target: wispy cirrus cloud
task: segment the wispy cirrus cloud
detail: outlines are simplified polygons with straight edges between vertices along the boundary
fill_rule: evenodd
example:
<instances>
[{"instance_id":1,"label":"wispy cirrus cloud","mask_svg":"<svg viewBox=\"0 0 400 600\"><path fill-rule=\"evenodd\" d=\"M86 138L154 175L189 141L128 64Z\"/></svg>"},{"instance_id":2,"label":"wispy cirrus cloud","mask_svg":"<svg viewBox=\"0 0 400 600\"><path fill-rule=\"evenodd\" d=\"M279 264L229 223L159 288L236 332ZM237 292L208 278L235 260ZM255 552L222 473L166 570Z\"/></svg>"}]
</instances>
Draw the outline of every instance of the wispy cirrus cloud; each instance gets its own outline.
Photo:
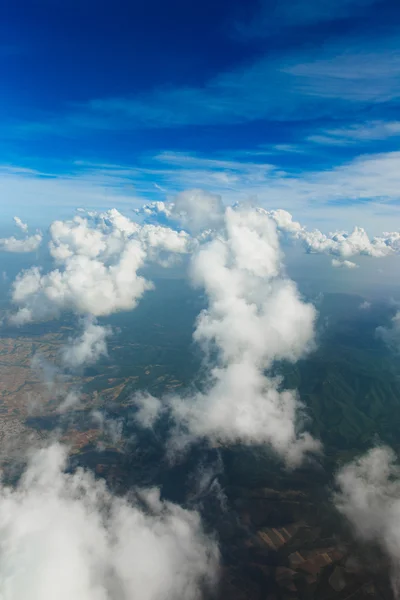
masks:
<instances>
[{"instance_id":1,"label":"wispy cirrus cloud","mask_svg":"<svg viewBox=\"0 0 400 600\"><path fill-rule=\"evenodd\" d=\"M343 20L364 12L371 6L379 2L379 0L323 0L297 0L291 1L285 0L278 3L267 0L260 0L258 9L252 17L246 21L236 21L234 25L234 34L245 40L257 38L264 38L275 34L285 28L308 26L336 20Z\"/></svg>"},{"instance_id":2,"label":"wispy cirrus cloud","mask_svg":"<svg viewBox=\"0 0 400 600\"><path fill-rule=\"evenodd\" d=\"M117 207L130 206L141 203L138 199L139 194L144 194L154 187L139 176L136 170L114 165L70 163L60 169L31 169L10 165L0 165L0 196L5 200L2 206L2 216L12 218L16 205L25 218L33 217L36 223L65 215L69 215L78 205L88 209L97 209L107 207L111 204ZM46 207L47 211L43 212L41 207ZM64 170L67 165L69 171Z\"/></svg>"},{"instance_id":3,"label":"wispy cirrus cloud","mask_svg":"<svg viewBox=\"0 0 400 600\"><path fill-rule=\"evenodd\" d=\"M68 136L83 135L88 131L122 131L144 128L178 128L190 125L231 125L269 119L276 120L309 120L342 114L353 114L356 108L373 106L376 112L381 105L400 99L400 56L397 49L397 37L354 38L350 41L332 41L323 47L281 51L262 55L218 74L198 85L182 85L158 86L130 95L97 97L83 103L70 103L61 114L51 115L37 123L27 122L10 128L19 135L59 134Z\"/></svg>"},{"instance_id":4,"label":"wispy cirrus cloud","mask_svg":"<svg viewBox=\"0 0 400 600\"><path fill-rule=\"evenodd\" d=\"M321 99L333 99L356 103L375 102L386 102L399 98L400 92L398 77L400 70L400 55L396 46L396 39L391 39L385 43L381 39L377 45L372 45L366 40L362 40L348 48L331 47L321 53L315 53L304 60L295 62L282 67L282 71L293 76L293 83L297 88L297 92L303 95Z\"/></svg>"},{"instance_id":5,"label":"wispy cirrus cloud","mask_svg":"<svg viewBox=\"0 0 400 600\"><path fill-rule=\"evenodd\" d=\"M351 213L350 206L358 207L360 202L364 203L364 211L363 219L369 220L372 214L384 211L393 211L393 215L398 214L398 207L397 203L400 198L400 152L395 152L362 155L330 169L313 170L285 169L270 163L250 163L234 161L228 164L224 161L196 158L193 154L189 157L178 153L164 153L155 158L164 165L159 174L162 178L162 185L168 189L194 187L202 180L202 187L221 193L231 201L257 198L257 202L264 206L274 207L278 205L289 210L315 214L322 207L328 216L329 209L336 210L343 215ZM381 225L381 230L387 228L387 223ZM359 218L352 218L353 222L358 222Z\"/></svg>"},{"instance_id":6,"label":"wispy cirrus cloud","mask_svg":"<svg viewBox=\"0 0 400 600\"><path fill-rule=\"evenodd\" d=\"M351 144L362 144L368 142L373 142L390 138L400 137L400 121L391 121L377 120L375 121L368 121L364 123L358 123L338 128L324 129L307 137L306 141L321 145L336 145L341 146Z\"/></svg>"},{"instance_id":7,"label":"wispy cirrus cloud","mask_svg":"<svg viewBox=\"0 0 400 600\"><path fill-rule=\"evenodd\" d=\"M332 223L329 227L349 229L356 222L378 235L389 228L388 219L398 218L400 211L400 152L390 152L363 154L331 168L313 169L285 168L274 162L238 160L236 153L222 157L218 154L205 155L187 154L171 151L141 158L134 166L82 162L69 164L69 173L46 173L30 170L4 167L0 168L0 190L13 209L17 205L25 218L32 209L32 199L35 198L35 213L40 205L47 208L45 215L68 214L77 206L96 210L111 204L129 210L140 206L144 200L165 200L184 190L201 187L210 192L220 194L227 205L237 201L253 201L258 205L273 209L278 206L294 214L295 219L301 213L301 220L308 226L323 226L321 220ZM359 206L362 201L363 209L360 220Z\"/></svg>"},{"instance_id":8,"label":"wispy cirrus cloud","mask_svg":"<svg viewBox=\"0 0 400 600\"><path fill-rule=\"evenodd\" d=\"M85 108L92 117L102 118L109 122L124 118L125 125L174 127L193 124L249 122L267 118L284 119L313 118L330 114L333 101L338 111L352 111L354 104L382 103L400 98L400 57L393 42L372 46L364 42L349 49L335 45L317 53L304 53L294 56L264 57L252 63L221 74L207 83L204 87L157 89L141 97L129 98L106 98L91 101Z\"/></svg>"}]
</instances>

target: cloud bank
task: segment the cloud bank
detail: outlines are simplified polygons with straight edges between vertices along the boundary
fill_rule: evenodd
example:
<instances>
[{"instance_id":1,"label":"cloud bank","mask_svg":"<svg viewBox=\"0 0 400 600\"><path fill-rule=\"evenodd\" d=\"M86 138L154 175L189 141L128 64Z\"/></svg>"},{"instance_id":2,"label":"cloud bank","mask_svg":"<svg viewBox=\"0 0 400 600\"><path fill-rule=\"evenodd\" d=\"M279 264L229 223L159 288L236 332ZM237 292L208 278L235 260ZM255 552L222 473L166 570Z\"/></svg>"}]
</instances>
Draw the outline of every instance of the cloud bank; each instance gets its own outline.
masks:
<instances>
[{"instance_id":1,"label":"cloud bank","mask_svg":"<svg viewBox=\"0 0 400 600\"><path fill-rule=\"evenodd\" d=\"M148 600L160 600L174 598L185 600L198 600L206 586L215 586L217 572L218 550L215 542L204 534L198 514L168 502L162 502L156 489L139 491L136 500L114 497L103 484L86 471L79 470L72 474L66 474L66 450L58 444L34 454L16 489L0 486L0 597L16 600L52 600L56 598L63 600L127 600L133 598Z\"/></svg>"},{"instance_id":2,"label":"cloud bank","mask_svg":"<svg viewBox=\"0 0 400 600\"><path fill-rule=\"evenodd\" d=\"M269 210L259 207L257 211L268 216L274 221L280 234L287 239L301 244L306 253L323 254L334 257L331 265L335 267L356 268L357 264L347 259L358 256L367 256L380 258L400 252L400 232L383 232L382 235L370 238L365 230L361 227L356 226L351 232L340 230L326 234L318 229L309 230L300 223L294 220L291 213L283 209ZM177 225L198 234L200 228L190 228L190 224L197 221L197 215L201 213L199 206L204 206L203 219L199 218L198 223L203 225L203 230L218 231L223 225L223 218L224 208L220 197L195 189L186 191L178 196L180 202L149 202L137 211L146 221L152 223L161 222L172 226Z\"/></svg>"}]
</instances>

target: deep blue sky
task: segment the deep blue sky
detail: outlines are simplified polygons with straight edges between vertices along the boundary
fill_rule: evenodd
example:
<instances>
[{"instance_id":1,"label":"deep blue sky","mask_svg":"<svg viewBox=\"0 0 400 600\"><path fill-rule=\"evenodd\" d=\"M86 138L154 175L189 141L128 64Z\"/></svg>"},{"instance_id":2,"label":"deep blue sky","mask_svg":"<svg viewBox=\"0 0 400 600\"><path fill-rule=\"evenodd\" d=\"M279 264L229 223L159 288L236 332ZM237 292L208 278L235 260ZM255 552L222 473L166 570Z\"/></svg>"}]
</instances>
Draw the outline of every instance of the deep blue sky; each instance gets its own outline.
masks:
<instances>
[{"instance_id":1,"label":"deep blue sky","mask_svg":"<svg viewBox=\"0 0 400 600\"><path fill-rule=\"evenodd\" d=\"M4 1L0 34L1 96L0 190L5 220L16 207L35 220L76 206L135 205L143 198L163 199L186 187L204 187L222 194L226 202L250 198L269 206L287 208L310 222L352 226L363 205L361 224L382 227L396 219L400 189L400 160L397 154L400 131L400 4L393 0L242 0L193 2L150 0L144 2L75 0Z\"/></svg>"}]
</instances>

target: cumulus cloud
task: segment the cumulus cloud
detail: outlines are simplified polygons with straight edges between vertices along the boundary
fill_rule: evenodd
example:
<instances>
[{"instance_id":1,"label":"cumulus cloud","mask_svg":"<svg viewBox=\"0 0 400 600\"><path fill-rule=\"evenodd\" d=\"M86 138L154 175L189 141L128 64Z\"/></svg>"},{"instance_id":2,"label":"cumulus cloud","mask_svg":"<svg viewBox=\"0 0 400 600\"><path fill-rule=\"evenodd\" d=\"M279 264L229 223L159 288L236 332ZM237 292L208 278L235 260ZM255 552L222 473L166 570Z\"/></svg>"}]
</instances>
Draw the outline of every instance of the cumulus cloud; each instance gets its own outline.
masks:
<instances>
[{"instance_id":1,"label":"cumulus cloud","mask_svg":"<svg viewBox=\"0 0 400 600\"><path fill-rule=\"evenodd\" d=\"M214 541L206 536L202 528L199 515L168 502L161 502L158 490L154 489L137 492L135 501L113 496L102 482L83 470L70 474L66 473L66 450L58 444L35 453L16 488L0 486L0 597L18 599L46 600L78 598L82 600L126 600L137 597L146 600L160 600L174 598L185 600L198 600L206 586L213 586L216 580L218 557L218 550Z\"/></svg>"},{"instance_id":2,"label":"cumulus cloud","mask_svg":"<svg viewBox=\"0 0 400 600\"><path fill-rule=\"evenodd\" d=\"M153 223L157 223L161 224L168 225L173 221L172 214L173 202L156 201L152 201L143 205L139 208L133 209L136 214L141 216L146 222Z\"/></svg>"},{"instance_id":3,"label":"cumulus cloud","mask_svg":"<svg viewBox=\"0 0 400 600\"><path fill-rule=\"evenodd\" d=\"M92 213L84 217L78 216L68 221L56 221L51 225L49 250L59 267L45 274L37 266L21 273L12 285L12 301L19 308L9 320L16 325L58 317L61 312L67 310L83 315L108 315L117 311L133 309L146 290L152 289L152 284L139 274L140 269L149 261L158 261L165 265L170 254L182 254L188 251L191 237L183 231L178 232L165 227L147 224L140 226L114 209L103 214Z\"/></svg>"},{"instance_id":4,"label":"cumulus cloud","mask_svg":"<svg viewBox=\"0 0 400 600\"><path fill-rule=\"evenodd\" d=\"M293 219L292 215L284 210L265 211L264 209L257 209L268 214L275 222L279 231L286 234L289 238L300 241L307 252L332 255L342 260L343 266L354 268L349 261L343 260L355 256L362 255L381 258L400 251L400 232L385 232L380 236L370 239L366 231L360 227L355 227L352 232L338 231L325 234L317 229L310 231ZM333 266L340 266L332 261Z\"/></svg>"},{"instance_id":5,"label":"cumulus cloud","mask_svg":"<svg viewBox=\"0 0 400 600\"><path fill-rule=\"evenodd\" d=\"M332 259L331 263L334 268L340 268L351 269L358 268L357 264L353 262L348 260L344 260Z\"/></svg>"},{"instance_id":6,"label":"cumulus cloud","mask_svg":"<svg viewBox=\"0 0 400 600\"><path fill-rule=\"evenodd\" d=\"M394 451L387 447L379 447L371 450L360 458L351 463L344 466L338 473L336 478L339 490L335 497L335 502L338 509L350 522L356 535L362 540L378 543L388 555L392 563L392 578L395 591L399 593L400 551L400 471Z\"/></svg>"},{"instance_id":7,"label":"cumulus cloud","mask_svg":"<svg viewBox=\"0 0 400 600\"><path fill-rule=\"evenodd\" d=\"M275 223L279 232L287 238L299 242L307 253L327 254L336 258L332 262L333 267L355 268L357 264L347 259L360 255L380 258L400 252L400 232L383 232L381 236L370 238L364 228L356 226L351 232L345 231L336 231L325 234L318 229L310 230L293 219L292 215L287 211L282 209L272 210L257 208L259 213L268 215ZM161 222L169 224L177 223L195 235L201 242L204 235L200 233L208 230L219 231L223 225L224 208L220 196L207 193L200 190L188 190L180 194L171 202L155 202L149 203L137 211L147 222Z\"/></svg>"},{"instance_id":8,"label":"cumulus cloud","mask_svg":"<svg viewBox=\"0 0 400 600\"><path fill-rule=\"evenodd\" d=\"M112 332L111 327L103 326L98 325L94 319L90 317L86 317L83 321L83 329L82 334L78 337L70 338L69 344L63 347L61 353L62 364L66 367L74 369L86 365L90 365L95 363L103 356L107 356L107 338Z\"/></svg>"},{"instance_id":9,"label":"cumulus cloud","mask_svg":"<svg viewBox=\"0 0 400 600\"><path fill-rule=\"evenodd\" d=\"M294 283L282 274L279 242L274 222L266 215L256 211L227 208L224 217L224 231L214 239L201 246L192 258L192 275L195 284L205 288L210 306L198 316L194 338L209 359L209 378L204 388L189 397L171 396L160 407L156 401L140 397L138 419L146 424L153 423L158 408L170 410L177 426L177 434L172 441L177 447L197 438L207 438L213 442L267 443L291 464L299 463L306 452L316 450L319 444L308 434L301 432L299 420L302 408L295 391L281 389L281 380L264 374L278 360L296 361L313 346L315 309L302 301ZM217 363L213 365L211 357L217 353Z\"/></svg>"}]
</instances>

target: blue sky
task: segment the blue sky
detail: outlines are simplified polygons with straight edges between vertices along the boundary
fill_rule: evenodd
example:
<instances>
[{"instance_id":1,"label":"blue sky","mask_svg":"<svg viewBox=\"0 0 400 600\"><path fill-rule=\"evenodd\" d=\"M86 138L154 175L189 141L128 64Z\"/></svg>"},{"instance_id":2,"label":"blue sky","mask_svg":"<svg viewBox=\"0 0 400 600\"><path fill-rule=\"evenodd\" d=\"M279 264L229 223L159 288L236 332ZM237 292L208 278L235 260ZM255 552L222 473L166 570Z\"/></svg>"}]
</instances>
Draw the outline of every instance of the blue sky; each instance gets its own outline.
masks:
<instances>
[{"instance_id":1,"label":"blue sky","mask_svg":"<svg viewBox=\"0 0 400 600\"><path fill-rule=\"evenodd\" d=\"M222 194L225 203L248 199L271 208L285 208L307 224L329 229L362 224L375 233L392 227L399 214L400 182L400 38L400 5L393 0L239 0L192 3L180 1L112 2L85 0L38 0L6 2L0 30L0 60L3 84L1 95L0 187L3 223L16 212L36 223L69 213L77 206L100 208L115 206L128 210L146 199L164 199L187 187L202 187Z\"/></svg>"}]
</instances>

